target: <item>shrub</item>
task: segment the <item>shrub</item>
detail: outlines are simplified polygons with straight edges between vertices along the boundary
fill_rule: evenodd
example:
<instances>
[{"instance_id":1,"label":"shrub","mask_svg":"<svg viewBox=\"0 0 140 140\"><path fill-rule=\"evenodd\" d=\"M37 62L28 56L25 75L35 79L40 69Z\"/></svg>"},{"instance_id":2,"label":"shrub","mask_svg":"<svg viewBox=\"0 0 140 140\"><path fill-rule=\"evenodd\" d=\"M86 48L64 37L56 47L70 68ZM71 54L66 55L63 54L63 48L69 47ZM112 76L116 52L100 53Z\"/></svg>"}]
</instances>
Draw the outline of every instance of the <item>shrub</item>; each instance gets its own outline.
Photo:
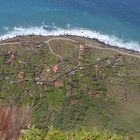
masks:
<instances>
[{"instance_id":1,"label":"shrub","mask_svg":"<svg viewBox=\"0 0 140 140\"><path fill-rule=\"evenodd\" d=\"M18 140L130 140L125 137L119 135L113 134L112 134L108 131L106 130L102 132L99 132L97 129L89 130L84 129L84 128L79 131L62 131L58 129L52 128L54 127L49 127L49 129L47 133L46 134L41 130L35 128L27 129L29 130L24 130L20 139Z\"/></svg>"},{"instance_id":2,"label":"shrub","mask_svg":"<svg viewBox=\"0 0 140 140\"><path fill-rule=\"evenodd\" d=\"M44 140L128 140L125 137L114 134L108 133L110 132L106 130L102 132L100 132L96 129L90 130L83 129L79 131L69 131L63 132L57 129L50 128L47 134L47 135Z\"/></svg>"},{"instance_id":3,"label":"shrub","mask_svg":"<svg viewBox=\"0 0 140 140\"><path fill-rule=\"evenodd\" d=\"M33 127L31 128L29 128L25 130L22 130L21 133L22 133L19 139L20 140L43 140L44 134L45 133L41 130Z\"/></svg>"},{"instance_id":4,"label":"shrub","mask_svg":"<svg viewBox=\"0 0 140 140\"><path fill-rule=\"evenodd\" d=\"M127 140L127 138L125 138L125 137L114 134L108 133L110 132L106 130L102 132L100 132L96 129L90 130L83 129L79 131L69 131L63 132L60 130L51 128L50 130L49 128L49 130L46 137L45 136L44 140Z\"/></svg>"}]
</instances>

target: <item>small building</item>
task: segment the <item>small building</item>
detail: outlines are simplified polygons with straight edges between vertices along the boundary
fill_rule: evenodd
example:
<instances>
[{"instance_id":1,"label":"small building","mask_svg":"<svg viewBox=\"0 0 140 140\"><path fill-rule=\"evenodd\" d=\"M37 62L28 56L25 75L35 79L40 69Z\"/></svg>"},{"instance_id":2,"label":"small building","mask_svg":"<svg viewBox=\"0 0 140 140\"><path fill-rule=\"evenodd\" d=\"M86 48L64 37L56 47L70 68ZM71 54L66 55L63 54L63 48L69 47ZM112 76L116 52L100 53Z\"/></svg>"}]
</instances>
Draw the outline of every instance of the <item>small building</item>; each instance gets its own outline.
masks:
<instances>
[{"instance_id":1,"label":"small building","mask_svg":"<svg viewBox=\"0 0 140 140\"><path fill-rule=\"evenodd\" d=\"M25 76L25 73L21 71L22 72L19 72L18 76L19 80L24 80Z\"/></svg>"},{"instance_id":2,"label":"small building","mask_svg":"<svg viewBox=\"0 0 140 140\"><path fill-rule=\"evenodd\" d=\"M64 87L64 83L62 82L56 81L54 84L55 87L60 87L58 88L63 87Z\"/></svg>"},{"instance_id":3,"label":"small building","mask_svg":"<svg viewBox=\"0 0 140 140\"><path fill-rule=\"evenodd\" d=\"M22 65L27 66L27 62L22 60L17 61Z\"/></svg>"},{"instance_id":4,"label":"small building","mask_svg":"<svg viewBox=\"0 0 140 140\"><path fill-rule=\"evenodd\" d=\"M14 51L13 50L9 50L8 53L8 55L14 54Z\"/></svg>"},{"instance_id":5,"label":"small building","mask_svg":"<svg viewBox=\"0 0 140 140\"><path fill-rule=\"evenodd\" d=\"M91 91L88 91L87 95L91 97L100 97L100 93Z\"/></svg>"},{"instance_id":6,"label":"small building","mask_svg":"<svg viewBox=\"0 0 140 140\"><path fill-rule=\"evenodd\" d=\"M80 49L82 52L85 47L85 44L80 44Z\"/></svg>"},{"instance_id":7,"label":"small building","mask_svg":"<svg viewBox=\"0 0 140 140\"><path fill-rule=\"evenodd\" d=\"M56 64L53 68L53 72L56 73L59 71L59 68Z\"/></svg>"},{"instance_id":8,"label":"small building","mask_svg":"<svg viewBox=\"0 0 140 140\"><path fill-rule=\"evenodd\" d=\"M47 72L50 72L50 69L48 67Z\"/></svg>"},{"instance_id":9,"label":"small building","mask_svg":"<svg viewBox=\"0 0 140 140\"><path fill-rule=\"evenodd\" d=\"M10 57L10 58L14 60L16 58L15 54L11 54Z\"/></svg>"},{"instance_id":10,"label":"small building","mask_svg":"<svg viewBox=\"0 0 140 140\"><path fill-rule=\"evenodd\" d=\"M120 54L115 54L113 55L113 59L116 60L118 59L123 55L119 53Z\"/></svg>"},{"instance_id":11,"label":"small building","mask_svg":"<svg viewBox=\"0 0 140 140\"><path fill-rule=\"evenodd\" d=\"M8 54L9 58L6 62L6 64L10 65L14 60L15 60L16 56L15 52L11 51L8 51Z\"/></svg>"},{"instance_id":12,"label":"small building","mask_svg":"<svg viewBox=\"0 0 140 140\"><path fill-rule=\"evenodd\" d=\"M6 62L6 64L10 65L13 61L13 59L9 58Z\"/></svg>"},{"instance_id":13,"label":"small building","mask_svg":"<svg viewBox=\"0 0 140 140\"><path fill-rule=\"evenodd\" d=\"M84 53L85 45L83 44L81 44L79 50L79 55L82 55Z\"/></svg>"}]
</instances>

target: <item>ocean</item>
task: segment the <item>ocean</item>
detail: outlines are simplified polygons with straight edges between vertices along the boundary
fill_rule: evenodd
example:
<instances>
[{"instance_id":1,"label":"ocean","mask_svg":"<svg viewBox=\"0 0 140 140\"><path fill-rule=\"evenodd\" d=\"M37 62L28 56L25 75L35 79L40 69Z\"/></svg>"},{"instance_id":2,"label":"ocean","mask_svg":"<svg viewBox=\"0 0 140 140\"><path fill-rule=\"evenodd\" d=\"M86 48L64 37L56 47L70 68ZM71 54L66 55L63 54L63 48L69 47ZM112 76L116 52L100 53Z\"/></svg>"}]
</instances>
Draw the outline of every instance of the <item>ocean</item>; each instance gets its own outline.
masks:
<instances>
[{"instance_id":1,"label":"ocean","mask_svg":"<svg viewBox=\"0 0 140 140\"><path fill-rule=\"evenodd\" d=\"M135 50L140 51L140 0L0 0L0 40L14 37L20 35L63 35L67 34L71 35L82 36L97 39L107 44L111 45Z\"/></svg>"}]
</instances>

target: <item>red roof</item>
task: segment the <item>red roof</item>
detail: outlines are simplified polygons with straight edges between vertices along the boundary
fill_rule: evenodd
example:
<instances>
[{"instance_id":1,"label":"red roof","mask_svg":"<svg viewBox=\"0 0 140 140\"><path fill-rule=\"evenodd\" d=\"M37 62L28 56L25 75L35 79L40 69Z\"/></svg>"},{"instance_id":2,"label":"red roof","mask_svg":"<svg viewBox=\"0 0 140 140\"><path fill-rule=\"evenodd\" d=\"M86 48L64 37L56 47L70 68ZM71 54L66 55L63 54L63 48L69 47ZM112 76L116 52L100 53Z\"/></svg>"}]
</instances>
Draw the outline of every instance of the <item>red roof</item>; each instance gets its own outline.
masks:
<instances>
[{"instance_id":1,"label":"red roof","mask_svg":"<svg viewBox=\"0 0 140 140\"><path fill-rule=\"evenodd\" d=\"M59 71L59 67L57 65L53 67L53 72L55 72L55 73Z\"/></svg>"}]
</instances>

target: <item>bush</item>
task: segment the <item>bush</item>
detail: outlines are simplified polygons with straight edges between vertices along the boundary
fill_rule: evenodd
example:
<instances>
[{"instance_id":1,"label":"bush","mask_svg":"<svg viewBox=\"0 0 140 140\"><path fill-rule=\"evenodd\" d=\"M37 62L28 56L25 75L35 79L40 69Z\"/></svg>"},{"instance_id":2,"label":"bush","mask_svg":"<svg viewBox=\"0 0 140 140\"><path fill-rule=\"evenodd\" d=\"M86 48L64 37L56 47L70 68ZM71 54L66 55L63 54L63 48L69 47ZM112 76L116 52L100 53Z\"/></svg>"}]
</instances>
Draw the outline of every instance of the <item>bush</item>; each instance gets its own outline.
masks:
<instances>
[{"instance_id":1,"label":"bush","mask_svg":"<svg viewBox=\"0 0 140 140\"><path fill-rule=\"evenodd\" d=\"M112 135L107 131L106 130L103 132L102 133L97 130L98 129L89 130L83 129L79 131L69 131L63 132L59 130L55 129L50 129L47 135L44 140L126 140L126 138L122 136L119 136L115 134Z\"/></svg>"},{"instance_id":2,"label":"bush","mask_svg":"<svg viewBox=\"0 0 140 140\"><path fill-rule=\"evenodd\" d=\"M43 140L44 134L45 133L41 130L33 127L31 128L26 129L28 130L22 130L21 133L22 133L19 139L20 140Z\"/></svg>"},{"instance_id":3,"label":"bush","mask_svg":"<svg viewBox=\"0 0 140 140\"><path fill-rule=\"evenodd\" d=\"M52 127L51 126L46 134L41 130L35 128L27 129L29 130L24 130L22 135L20 139L18 140L129 140L125 137L114 134L108 133L110 132L106 130L102 132L100 132L96 129L90 130L83 129L79 131L66 131L64 132L58 129L55 129Z\"/></svg>"}]
</instances>

